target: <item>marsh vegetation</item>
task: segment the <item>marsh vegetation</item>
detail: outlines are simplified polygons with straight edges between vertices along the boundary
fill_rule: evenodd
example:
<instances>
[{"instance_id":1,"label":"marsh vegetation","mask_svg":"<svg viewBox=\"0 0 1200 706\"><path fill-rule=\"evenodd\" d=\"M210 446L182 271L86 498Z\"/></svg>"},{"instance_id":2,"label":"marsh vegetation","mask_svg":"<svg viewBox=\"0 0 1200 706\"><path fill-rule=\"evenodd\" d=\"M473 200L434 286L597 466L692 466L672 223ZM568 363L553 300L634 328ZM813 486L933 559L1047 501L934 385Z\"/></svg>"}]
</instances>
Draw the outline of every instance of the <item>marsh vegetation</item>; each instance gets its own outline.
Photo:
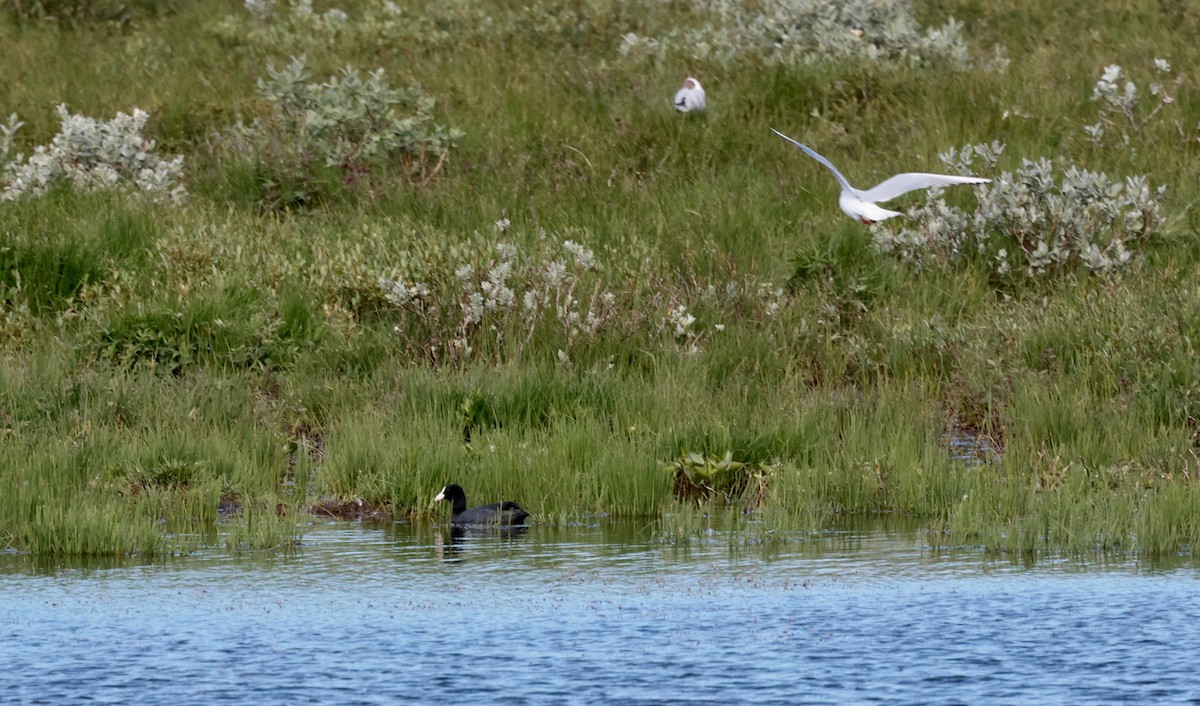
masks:
<instances>
[{"instance_id":1,"label":"marsh vegetation","mask_svg":"<svg viewBox=\"0 0 1200 706\"><path fill-rule=\"evenodd\" d=\"M935 544L971 544L1004 551L1190 551L1200 535L1200 239L1195 208L1200 167L1200 9L1186 2L939 0L912 2L655 3L642 0L516 3L64 0L9 5L0 25L0 113L9 114L0 145L0 543L33 553L160 554L203 543L242 548L293 545L314 508L430 520L438 488L459 481L480 498L514 498L544 523L597 514L661 519L664 538L683 539L731 507L756 541L825 526L837 515L887 513L921 518ZM817 147L863 184L906 169L971 169L996 181L987 187L910 196L897 204L914 216L867 228L838 212L836 187L822 167L773 136L772 126ZM678 116L670 96L688 74L705 82L708 110Z\"/></svg>"}]
</instances>

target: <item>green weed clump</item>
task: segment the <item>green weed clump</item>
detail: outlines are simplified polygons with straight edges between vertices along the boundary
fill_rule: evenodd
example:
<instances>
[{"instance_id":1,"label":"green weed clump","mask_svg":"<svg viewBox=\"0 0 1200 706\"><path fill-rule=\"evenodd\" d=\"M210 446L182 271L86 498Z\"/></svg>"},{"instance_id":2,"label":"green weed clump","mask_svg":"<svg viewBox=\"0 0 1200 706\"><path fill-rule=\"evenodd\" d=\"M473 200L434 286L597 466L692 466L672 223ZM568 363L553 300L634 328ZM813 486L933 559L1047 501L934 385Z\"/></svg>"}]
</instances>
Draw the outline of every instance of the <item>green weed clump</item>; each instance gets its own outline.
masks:
<instances>
[{"instance_id":1,"label":"green weed clump","mask_svg":"<svg viewBox=\"0 0 1200 706\"><path fill-rule=\"evenodd\" d=\"M1197 542L1200 244L1195 231L1198 102L1183 69L1199 61L1200 11L1185 3L1066 2L1030 8L1013 0L692 4L541 0L514 6L362 0L328 3L200 0L118 20L51 22L52 5L1 24L0 102L13 117L0 128L0 180L10 188L0 210L0 488L0 544L37 554L161 555L203 547L284 550L297 546L312 512L439 522L445 509L431 499L445 483L460 483L473 501L517 500L545 524L603 515L638 519L675 543L711 530L768 542L875 517L902 517L926 527L931 541L1034 556L1053 552L1190 553ZM771 137L769 126L800 136L862 185L905 170L938 171L938 155L996 179L988 187L896 199L911 216L870 230L841 216L828 172ZM688 74L705 82L709 108L699 115L676 116L669 97ZM1007 47L1008 68L988 48ZM84 117L123 115L117 125Z\"/></svg>"}]
</instances>

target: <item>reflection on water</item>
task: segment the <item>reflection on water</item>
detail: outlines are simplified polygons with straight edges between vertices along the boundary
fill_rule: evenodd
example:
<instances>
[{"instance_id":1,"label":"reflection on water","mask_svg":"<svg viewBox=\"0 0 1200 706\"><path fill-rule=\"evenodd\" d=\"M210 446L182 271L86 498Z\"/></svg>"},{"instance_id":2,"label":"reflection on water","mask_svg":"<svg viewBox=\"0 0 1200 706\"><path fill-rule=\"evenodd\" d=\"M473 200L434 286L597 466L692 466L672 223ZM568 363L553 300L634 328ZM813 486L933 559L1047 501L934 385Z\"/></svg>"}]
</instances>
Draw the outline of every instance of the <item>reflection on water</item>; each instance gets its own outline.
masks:
<instances>
[{"instance_id":1,"label":"reflection on water","mask_svg":"<svg viewBox=\"0 0 1200 706\"><path fill-rule=\"evenodd\" d=\"M512 541L518 541L531 529L527 524L518 526L474 527L462 527L458 526L442 527L433 527L431 533L432 537L431 541L435 551L435 555L446 560L454 560L460 558L460 551L467 546L470 537L480 537L487 545L492 539L499 542Z\"/></svg>"},{"instance_id":2,"label":"reflection on water","mask_svg":"<svg viewBox=\"0 0 1200 706\"><path fill-rule=\"evenodd\" d=\"M207 553L150 563L131 560L63 562L0 554L0 663L6 665L2 700L59 702L456 703L463 701L530 703L1008 703L1193 702L1200 690L1187 658L1200 644L1196 570L1191 558L1149 563L1054 560L1027 566L1020 560L990 559L973 549L930 551L920 528L902 523L851 525L783 544L746 546L720 534L678 548L657 542L651 524L599 522L574 526L463 530L424 525L317 525L306 531L304 548L290 555Z\"/></svg>"}]
</instances>

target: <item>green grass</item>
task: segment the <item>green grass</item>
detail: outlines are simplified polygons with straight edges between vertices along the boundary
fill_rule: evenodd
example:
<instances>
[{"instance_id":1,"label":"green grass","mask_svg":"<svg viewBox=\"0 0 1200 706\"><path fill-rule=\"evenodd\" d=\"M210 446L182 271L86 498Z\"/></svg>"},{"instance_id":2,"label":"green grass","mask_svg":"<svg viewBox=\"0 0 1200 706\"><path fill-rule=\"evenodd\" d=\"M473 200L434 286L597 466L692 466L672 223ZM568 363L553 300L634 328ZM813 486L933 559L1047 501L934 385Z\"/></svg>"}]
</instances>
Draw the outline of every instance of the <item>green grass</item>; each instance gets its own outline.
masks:
<instances>
[{"instance_id":1,"label":"green grass","mask_svg":"<svg viewBox=\"0 0 1200 706\"><path fill-rule=\"evenodd\" d=\"M675 6L639 16L570 5L589 21L562 30L528 24L455 43L429 32L421 40L315 41L304 47L313 76L324 79L343 65L385 69L393 85L418 85L437 99L436 120L466 132L439 178L419 187L386 170L346 185L321 174L322 198L299 210L274 196L254 155L224 149L221 132L270 113L253 88L269 60L281 67L295 46L250 46L215 29L224 16L247 17L240 3L200 0L114 22L0 22L0 106L25 120L15 147L27 154L57 133L54 105L99 118L143 107L159 152L185 155L190 201L162 207L126 195L62 191L0 207L0 488L0 543L37 554L157 555L215 543L235 550L293 546L314 503L355 498L420 522L442 517L431 497L448 481L464 485L471 500L517 499L543 521L569 521L595 513L660 521L664 538L681 540L708 523L756 538L778 538L863 515L907 515L930 527L931 541L1013 552L1191 552L1200 534L1197 421L1200 417L1200 240L1197 236L1200 150L1177 133L1200 121L1200 102L1189 77L1169 111L1125 145L1093 146L1081 128L1097 120L1090 89L1106 64L1119 63L1141 79L1160 55L1183 73L1197 62L1200 13L1187 3L1067 2L1044 7L1014 0L917 2L917 15L931 26L958 17L975 51L1006 47L1010 69L889 68L854 62L773 66L749 55L733 62L623 62L616 50L623 32L653 33L688 14ZM771 126L816 146L862 187L902 169L941 170L936 153L967 143L1006 141L1001 169L1041 157L1168 185L1165 228L1122 275L995 283L980 263L913 268L874 250L869 232L837 211L835 184L823 168L770 133ZM731 510L674 495L673 462L692 453L744 462L761 475ZM496 264L498 242L516 245L511 312L488 312L479 326L462 326L465 295L454 271L470 263L477 281ZM980 465L953 458L947 435L969 433L987 436L1003 453ZM709 89L709 111L676 116L668 98L688 73ZM541 316L524 319L522 294L541 285L553 260L564 262L569 284L548 288ZM397 306L379 289L381 276L431 288L425 306ZM594 251L599 270L582 270L561 243L570 239ZM668 316L680 305L696 320L679 336ZM218 517L220 500L241 507L240 515ZM352 17L370 2L344 2ZM588 330L589 307L603 320Z\"/></svg>"}]
</instances>

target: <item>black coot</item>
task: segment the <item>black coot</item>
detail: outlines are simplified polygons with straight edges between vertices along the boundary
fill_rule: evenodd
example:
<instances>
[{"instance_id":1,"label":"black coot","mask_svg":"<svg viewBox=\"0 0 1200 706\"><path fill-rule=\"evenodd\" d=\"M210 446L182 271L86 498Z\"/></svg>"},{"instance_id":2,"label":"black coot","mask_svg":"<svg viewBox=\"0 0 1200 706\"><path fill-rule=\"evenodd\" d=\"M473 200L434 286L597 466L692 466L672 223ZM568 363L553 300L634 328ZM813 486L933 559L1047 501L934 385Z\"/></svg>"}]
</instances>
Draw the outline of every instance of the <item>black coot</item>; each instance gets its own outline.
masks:
<instances>
[{"instance_id":1,"label":"black coot","mask_svg":"<svg viewBox=\"0 0 1200 706\"><path fill-rule=\"evenodd\" d=\"M448 500L452 503L451 524L456 526L469 525L521 525L530 514L524 510L515 502L509 501L481 506L468 509L465 493L461 487L455 484L449 484L436 496L435 501Z\"/></svg>"}]
</instances>

